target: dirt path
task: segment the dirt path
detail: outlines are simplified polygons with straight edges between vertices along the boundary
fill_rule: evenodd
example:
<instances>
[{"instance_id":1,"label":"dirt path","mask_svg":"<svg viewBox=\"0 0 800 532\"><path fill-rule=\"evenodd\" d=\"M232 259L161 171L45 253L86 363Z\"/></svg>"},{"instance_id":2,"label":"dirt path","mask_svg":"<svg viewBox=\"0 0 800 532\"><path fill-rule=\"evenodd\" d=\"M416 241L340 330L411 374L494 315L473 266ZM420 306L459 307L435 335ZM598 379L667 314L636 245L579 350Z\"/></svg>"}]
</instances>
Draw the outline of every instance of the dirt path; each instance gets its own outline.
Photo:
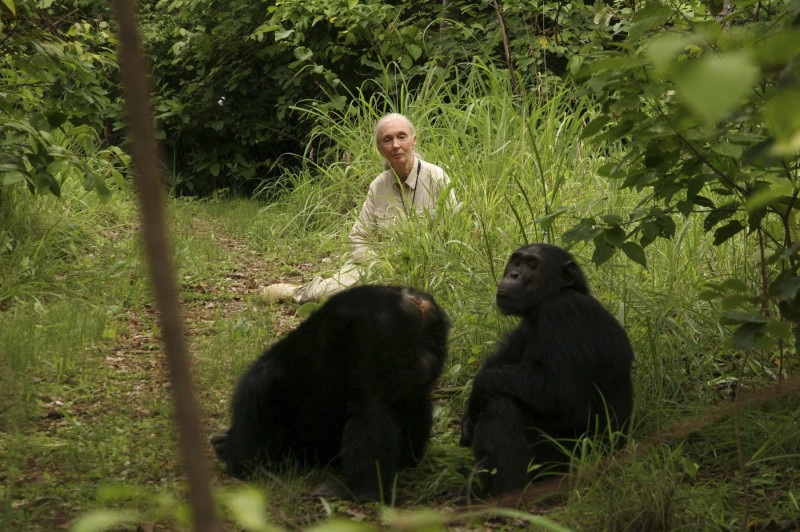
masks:
<instances>
[{"instance_id":1,"label":"dirt path","mask_svg":"<svg viewBox=\"0 0 800 532\"><path fill-rule=\"evenodd\" d=\"M273 278L273 273L279 269L253 252L244 240L225 234L225 230L208 220L196 217L191 220L190 230L199 234L215 234L214 242L228 251L233 266L217 279L182 284L181 290L187 337L199 332L198 324L209 324L221 318L227 318L242 313L264 285L277 280ZM295 306L282 304L270 307L275 314L276 334L281 335L297 326L299 319L295 316ZM296 281L301 282L299 276Z\"/></svg>"},{"instance_id":2,"label":"dirt path","mask_svg":"<svg viewBox=\"0 0 800 532\"><path fill-rule=\"evenodd\" d=\"M170 445L169 438L152 436L159 431L172 432L173 421L169 413L171 400L167 363L158 333L157 314L154 304L141 304L139 288L134 288L135 300L122 308L121 313L107 323L103 338L84 346L87 359L102 366L90 369L91 381L65 384L59 393L40 393L39 400L42 413L30 428L40 439L57 442L62 447L75 439L76 426L114 424L117 418L127 424L128 435L114 441L116 445L146 450L154 439L160 439L162 446ZM274 279L273 275L279 268L255 254L245 241L227 233L210 220L196 217L188 221L188 231L198 235L215 235L213 243L225 249L227 256L224 269L216 275L199 277L182 272L178 281L185 334L190 353L200 338L216 334L219 321L230 318L234 320L256 304L255 296L260 287ZM23 470L13 481L43 487L55 479L66 485L82 485L86 465L61 468L51 463L47 454L31 452ZM158 453L157 469L109 466L114 477L108 481L128 482L139 474L146 479L146 483L167 484L183 477L182 468L173 452ZM67 529L80 511L70 505L70 501L53 500L39 510L48 529ZM204 431L212 431L226 424L227 409L208 401L210 391L196 388ZM278 336L296 327L299 322L294 304L262 306L271 316L271 322ZM132 286L139 286L143 282L136 268L129 271ZM136 239L138 228L133 224L122 238ZM14 502L22 510L33 504L26 498ZM108 443L90 440L89 449L99 448ZM209 464L215 464L212 448L208 445Z\"/></svg>"},{"instance_id":3,"label":"dirt path","mask_svg":"<svg viewBox=\"0 0 800 532\"><path fill-rule=\"evenodd\" d=\"M178 280L185 335L190 344L193 337L209 334L218 320L242 314L248 305L252 305L257 293L264 285L263 280L271 278L270 264L258 255L253 253L244 240L226 235L220 227L205 219L193 217L188 228L198 234L215 234L214 243L226 249L230 258L231 268L215 279L193 279L188 277ZM166 361L161 357L142 357L137 355L162 349L155 325L157 319L155 308L149 305L142 309L135 307L127 309L123 320L127 325L126 330L116 337L112 355L105 358L109 363L118 367L144 364L148 367L137 368L151 373L155 371L166 379ZM275 313L274 321L277 335L282 335L297 326L300 320L296 315L294 306L285 304L270 306L270 311Z\"/></svg>"}]
</instances>

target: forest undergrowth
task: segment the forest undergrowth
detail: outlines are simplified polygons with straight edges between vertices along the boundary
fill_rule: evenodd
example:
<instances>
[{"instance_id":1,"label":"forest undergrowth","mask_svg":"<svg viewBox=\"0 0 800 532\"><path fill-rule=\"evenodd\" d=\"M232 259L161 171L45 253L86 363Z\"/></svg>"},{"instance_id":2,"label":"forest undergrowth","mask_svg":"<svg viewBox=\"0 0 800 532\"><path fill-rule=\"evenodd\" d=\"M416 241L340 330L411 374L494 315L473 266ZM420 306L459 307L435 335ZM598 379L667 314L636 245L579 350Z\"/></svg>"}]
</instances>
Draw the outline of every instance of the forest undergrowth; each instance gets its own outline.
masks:
<instances>
[{"instance_id":1,"label":"forest undergrowth","mask_svg":"<svg viewBox=\"0 0 800 532\"><path fill-rule=\"evenodd\" d=\"M516 511L465 505L463 494L472 461L468 450L458 446L461 418L472 378L514 320L500 315L493 304L497 278L510 251L530 241L564 245L571 226L601 211L613 221L647 203L647 197L598 171L625 146L587 146L579 137L594 104L558 88L529 93L521 104L499 77L476 75L444 88L431 78L429 90L395 103L417 123L421 156L440 165L451 175L458 205L450 211L410 221L381 236L371 281L413 286L431 293L452 318L449 358L434 394L434 427L429 450L417 468L399 474L394 497L383 505L327 500L310 495L329 472L290 467L247 483L229 478L206 446L219 508L230 530L376 529L425 530L545 529L598 530L793 530L800 511L800 396L791 394L700 423L664 444L651 443L720 406L727 408L737 394L777 385L796 374L798 361L791 347L755 348L746 353L733 349L718 303L701 296L709 283L723 284L731 274L757 284L753 247L743 233L718 246L697 216L674 217L674 236L651 243L643 252L647 268L618 253L596 267L591 242L574 242L570 249L586 273L594 294L625 327L634 349L635 412L629 446L610 464L588 441L577 442L574 484L547 499L524 501ZM60 198L32 195L22 188L4 188L0 207L0 530L181 530L187 528L186 486L178 455L166 367L146 268L141 255L138 212L131 193L120 188L106 202L65 178ZM169 198L168 207L170 237L205 438L227 428L232 387L249 363L311 310L288 303L266 306L254 297L260 287L275 281L300 282L335 271L344 259L348 236L370 180L382 169L378 153L370 148L369 127L385 110L386 101L374 98L357 102L335 119L322 115L312 143L326 146L336 163L322 166L310 160L280 181L288 188L263 190L262 196L244 200L222 190L206 199ZM468 110L441 103L445 88L453 100L473 102ZM313 106L296 112L319 113Z\"/></svg>"},{"instance_id":2,"label":"forest undergrowth","mask_svg":"<svg viewBox=\"0 0 800 532\"><path fill-rule=\"evenodd\" d=\"M38 258L39 269L4 303L0 333L3 347L2 412L0 419L2 459L2 528L9 530L54 530L70 528L83 515L99 520L79 522L102 530L103 517L139 530L185 529L184 481L177 452L167 376L145 272L141 262L134 201L122 193L106 205L79 194L38 210L33 201L22 201L40 221L29 228L51 255ZM636 457L551 499L524 504L520 514L497 515L485 509L468 514L460 496L471 457L456 444L468 375L476 369L475 356L462 352L475 333L467 313L452 312L455 322L450 365L436 394L436 419L431 449L418 468L399 475L393 514L381 505L322 500L309 495L327 473L293 467L249 484L228 477L207 447L219 500L258 501L269 524L294 531L322 523L388 523L400 529L513 529L531 527L530 518L547 517L539 526L562 526L577 530L685 530L735 528L745 500L736 455L733 419L725 419L686 438ZM262 349L301 321L294 304L264 305L254 297L260 286L276 281L301 282L322 271L334 269L339 256L333 251L319 258L314 250L288 238L266 245L260 228L265 215L276 210L253 200L170 200L171 236L179 273L184 321L206 437L227 427L230 396L237 377ZM790 530L797 525L798 453L798 398L778 404L769 404L740 414L746 449L751 522L747 530ZM651 413L641 406L661 402L640 384L648 365L638 360L638 413L632 448L646 436L731 395L728 380L716 381L707 397L664 404ZM3 260L36 249L16 240L14 251ZM636 327L630 333L639 353L645 337ZM443 306L453 308L454 292L442 292ZM578 471L594 471L591 452ZM280 211L267 226L272 227L290 211ZM490 292L476 305L491 307ZM493 334L485 339L487 350L497 338ZM673 375L664 368L664 388Z\"/></svg>"}]
</instances>

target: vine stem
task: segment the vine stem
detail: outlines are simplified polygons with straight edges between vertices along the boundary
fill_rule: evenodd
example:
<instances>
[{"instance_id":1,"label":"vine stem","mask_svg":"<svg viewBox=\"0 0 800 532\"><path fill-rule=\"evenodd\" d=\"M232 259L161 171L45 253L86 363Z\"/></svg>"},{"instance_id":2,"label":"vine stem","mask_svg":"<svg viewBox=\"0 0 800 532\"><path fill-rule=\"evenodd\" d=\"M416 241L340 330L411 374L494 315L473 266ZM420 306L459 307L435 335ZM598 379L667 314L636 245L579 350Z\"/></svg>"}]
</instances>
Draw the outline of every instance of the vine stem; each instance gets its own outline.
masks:
<instances>
[{"instance_id":1,"label":"vine stem","mask_svg":"<svg viewBox=\"0 0 800 532\"><path fill-rule=\"evenodd\" d=\"M747 530L747 524L749 517L749 513L751 502L746 470L743 456L741 432L741 408L740 399L741 385L745 368L749 360L750 355L750 351L747 351L740 367L738 376L734 401L734 426L737 456L737 462L741 477L744 502L744 509L740 529L743 532Z\"/></svg>"},{"instance_id":2,"label":"vine stem","mask_svg":"<svg viewBox=\"0 0 800 532\"><path fill-rule=\"evenodd\" d=\"M510 75L510 78L515 95L519 97L520 93L516 78L513 60L510 50L510 46L502 14L497 0L492 0L492 4L497 16L502 36L503 43L506 61Z\"/></svg>"}]
</instances>

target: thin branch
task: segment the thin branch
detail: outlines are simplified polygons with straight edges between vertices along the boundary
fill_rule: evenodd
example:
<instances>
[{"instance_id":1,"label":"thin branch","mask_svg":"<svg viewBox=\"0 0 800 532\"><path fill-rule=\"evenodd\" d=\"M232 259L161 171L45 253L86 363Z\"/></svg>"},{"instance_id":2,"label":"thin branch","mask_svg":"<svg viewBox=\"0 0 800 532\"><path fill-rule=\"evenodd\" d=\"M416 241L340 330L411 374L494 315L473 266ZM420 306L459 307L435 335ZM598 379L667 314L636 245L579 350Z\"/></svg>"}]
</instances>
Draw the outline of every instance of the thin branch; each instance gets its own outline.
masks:
<instances>
[{"instance_id":1,"label":"thin branch","mask_svg":"<svg viewBox=\"0 0 800 532\"><path fill-rule=\"evenodd\" d=\"M501 31L506 61L510 75L513 90L515 95L519 97L520 93L516 78L513 60L510 50L510 46L501 10L498 4L497 0L491 0L498 19L499 25Z\"/></svg>"},{"instance_id":2,"label":"thin branch","mask_svg":"<svg viewBox=\"0 0 800 532\"><path fill-rule=\"evenodd\" d=\"M166 234L163 209L163 178L158 160L158 146L155 139L148 81L132 0L114 0L113 5L118 24L120 44L120 73L125 95L131 140L131 155L134 164L140 202L143 235L150 267L162 334L170 372L170 379L175 404L179 443L189 486L189 495L194 521L194 530L211 532L219 530L210 489L210 475L202 444L204 440L200 427L198 409L194 395L174 277Z\"/></svg>"},{"instance_id":3,"label":"thin branch","mask_svg":"<svg viewBox=\"0 0 800 532\"><path fill-rule=\"evenodd\" d=\"M741 408L740 403L741 387L744 371L749 359L750 352L748 351L742 361L739 371L736 387L734 402L735 409L734 414L734 426L738 468L740 472L743 494L744 506L740 529L743 532L747 529L751 500L745 465L743 455L742 444L741 421Z\"/></svg>"}]
</instances>

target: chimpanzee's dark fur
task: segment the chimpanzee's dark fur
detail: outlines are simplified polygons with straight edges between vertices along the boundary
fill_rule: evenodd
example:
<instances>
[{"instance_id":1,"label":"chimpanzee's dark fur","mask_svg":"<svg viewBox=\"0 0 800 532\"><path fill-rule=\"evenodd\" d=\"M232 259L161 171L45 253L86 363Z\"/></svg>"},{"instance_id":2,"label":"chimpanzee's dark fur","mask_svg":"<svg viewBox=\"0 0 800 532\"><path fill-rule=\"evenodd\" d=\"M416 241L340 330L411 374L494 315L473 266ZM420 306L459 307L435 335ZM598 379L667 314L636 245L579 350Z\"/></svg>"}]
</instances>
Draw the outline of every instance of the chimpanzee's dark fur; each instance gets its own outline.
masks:
<instances>
[{"instance_id":1,"label":"chimpanzee's dark fur","mask_svg":"<svg viewBox=\"0 0 800 532\"><path fill-rule=\"evenodd\" d=\"M334 295L295 330L283 337L256 360L242 377L236 389L232 405L232 424L228 432L211 438L216 451L232 475L244 477L260 466L268 467L289 458L310 465L338 464L344 479L325 484L319 494L359 500L378 500L382 489L388 495L397 469L414 465L423 454L429 439L432 423L431 391L440 375L447 351L448 319L430 295L409 288L384 286L359 286Z\"/></svg>"},{"instance_id":2,"label":"chimpanzee's dark fur","mask_svg":"<svg viewBox=\"0 0 800 532\"><path fill-rule=\"evenodd\" d=\"M540 473L555 465L555 470L565 470L569 459L552 439L559 440L569 448L582 435L605 437L612 431L624 431L632 413L633 399L631 372L633 353L626 333L617 321L590 293L585 277L571 255L563 249L548 244L534 244L517 249L511 256L496 294L497 305L503 313L523 317L518 326L493 355L489 357L475 378L462 425L462 445L470 446L476 459L483 491L489 494L500 494L523 488Z\"/></svg>"}]
</instances>

